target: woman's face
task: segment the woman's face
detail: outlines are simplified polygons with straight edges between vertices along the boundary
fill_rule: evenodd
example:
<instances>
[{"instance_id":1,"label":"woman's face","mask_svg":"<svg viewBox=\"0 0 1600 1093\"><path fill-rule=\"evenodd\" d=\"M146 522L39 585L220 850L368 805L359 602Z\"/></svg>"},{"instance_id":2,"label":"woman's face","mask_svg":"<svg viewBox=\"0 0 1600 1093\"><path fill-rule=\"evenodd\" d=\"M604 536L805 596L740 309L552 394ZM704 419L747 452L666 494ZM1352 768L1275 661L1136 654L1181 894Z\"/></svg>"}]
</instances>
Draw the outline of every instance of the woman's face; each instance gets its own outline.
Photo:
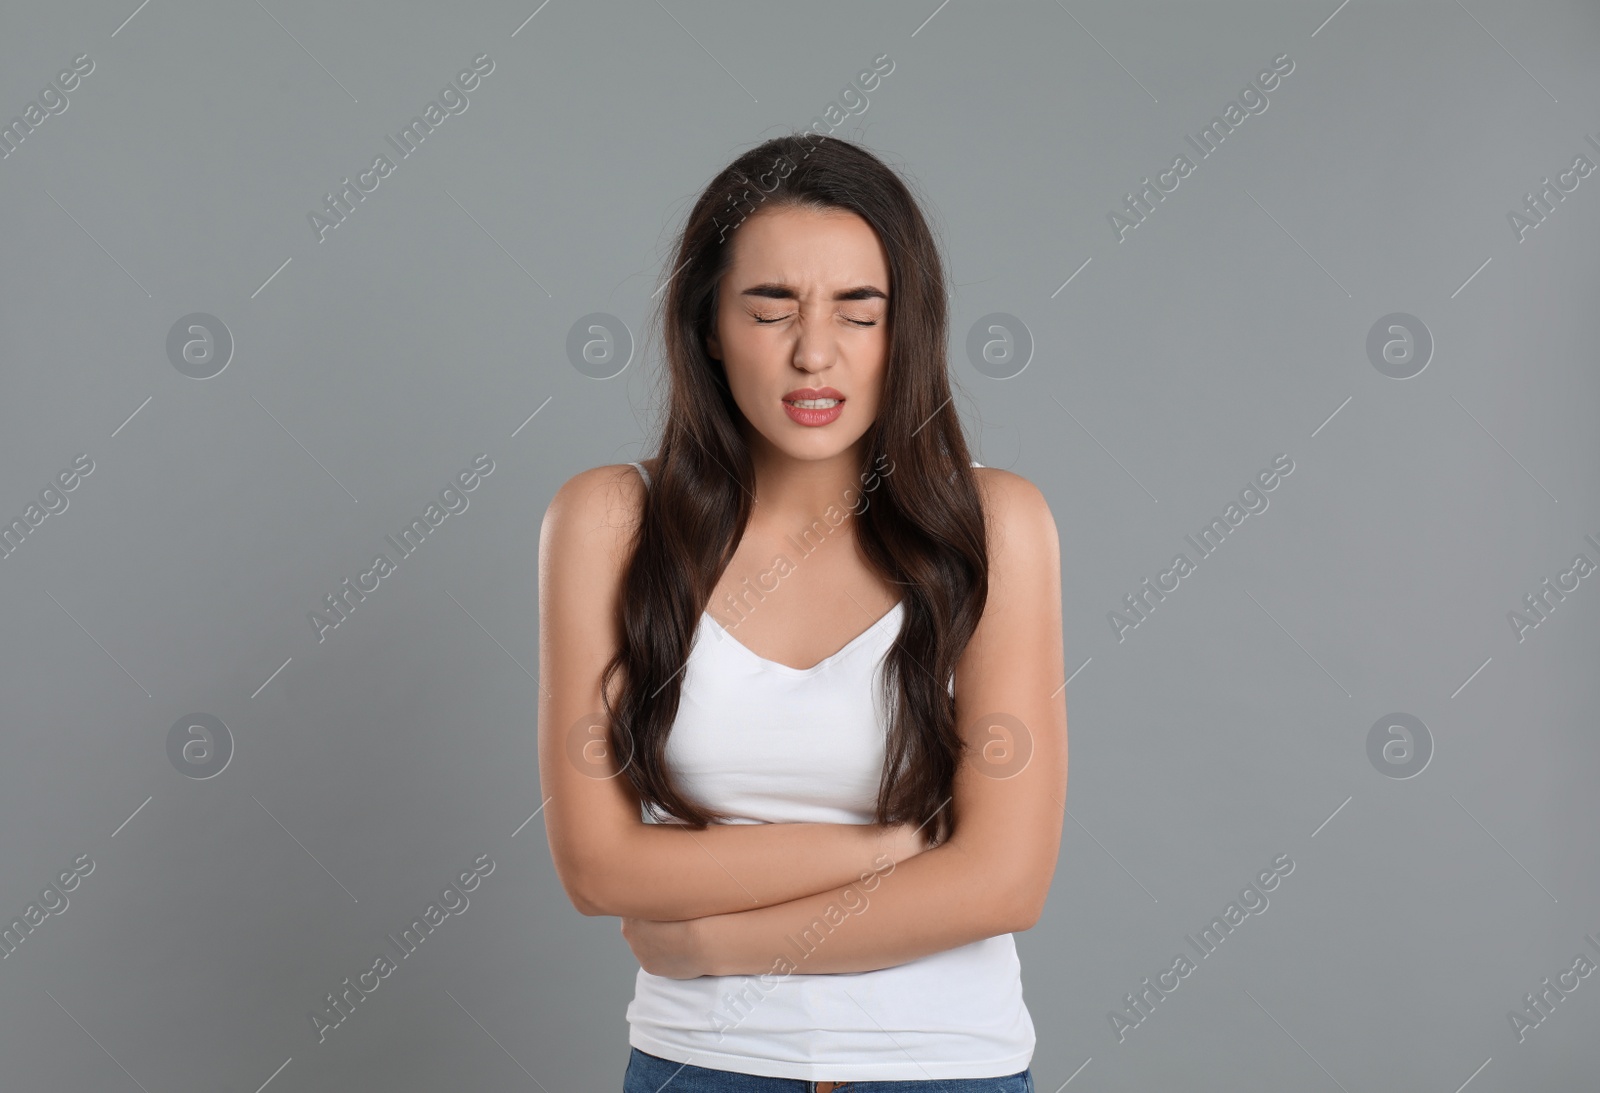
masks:
<instances>
[{"instance_id":1,"label":"woman's face","mask_svg":"<svg viewBox=\"0 0 1600 1093\"><path fill-rule=\"evenodd\" d=\"M722 361L734 400L757 435L747 436L753 447L765 444L794 459L815 460L835 456L857 444L877 415L887 357L889 284L887 256L877 235L865 220L851 211L772 207L757 211L741 225L732 240L732 261L719 286L717 313L706 346L712 358Z\"/></svg>"}]
</instances>

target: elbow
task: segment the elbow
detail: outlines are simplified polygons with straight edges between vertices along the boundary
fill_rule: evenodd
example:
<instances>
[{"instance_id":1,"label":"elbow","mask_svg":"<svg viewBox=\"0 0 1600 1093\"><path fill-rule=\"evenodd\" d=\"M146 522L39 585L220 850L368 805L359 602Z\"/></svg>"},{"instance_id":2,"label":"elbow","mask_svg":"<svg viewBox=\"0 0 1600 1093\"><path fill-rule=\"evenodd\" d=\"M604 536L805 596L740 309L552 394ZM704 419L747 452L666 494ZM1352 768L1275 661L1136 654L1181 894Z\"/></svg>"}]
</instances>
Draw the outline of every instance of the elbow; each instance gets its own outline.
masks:
<instances>
[{"instance_id":1,"label":"elbow","mask_svg":"<svg viewBox=\"0 0 1600 1093\"><path fill-rule=\"evenodd\" d=\"M587 917L621 916L634 914L635 910L626 899L620 899L615 885L605 883L592 872L580 875L579 882L575 884L568 894L578 912Z\"/></svg>"},{"instance_id":2,"label":"elbow","mask_svg":"<svg viewBox=\"0 0 1600 1093\"><path fill-rule=\"evenodd\" d=\"M606 913L599 904L583 891L568 888L567 893L569 900L580 915L587 917L598 917Z\"/></svg>"},{"instance_id":3,"label":"elbow","mask_svg":"<svg viewBox=\"0 0 1600 1093\"><path fill-rule=\"evenodd\" d=\"M1027 931L1037 924L1042 915L1054 872L1052 862L1041 868L1036 861L1024 855L990 851L984 848L973 854L975 872L969 876L969 883L974 883L989 896L980 906L978 913L989 936Z\"/></svg>"},{"instance_id":4,"label":"elbow","mask_svg":"<svg viewBox=\"0 0 1600 1093\"><path fill-rule=\"evenodd\" d=\"M633 844L625 835L607 839L586 839L573 845L564 846L554 857L554 864L566 895L576 910L585 917L628 916L650 917L639 912L639 874L633 863L639 860L633 852Z\"/></svg>"},{"instance_id":5,"label":"elbow","mask_svg":"<svg viewBox=\"0 0 1600 1093\"><path fill-rule=\"evenodd\" d=\"M1002 931L1008 933L1024 932L1033 928L1042 916L1049 890L1049 878L1028 876L1016 880L1005 888L1009 898L1004 901L1004 912L1001 917Z\"/></svg>"},{"instance_id":6,"label":"elbow","mask_svg":"<svg viewBox=\"0 0 1600 1093\"><path fill-rule=\"evenodd\" d=\"M1024 897L1013 902L1006 932L1011 933L1024 932L1033 928L1042 916L1043 908L1043 900Z\"/></svg>"},{"instance_id":7,"label":"elbow","mask_svg":"<svg viewBox=\"0 0 1600 1093\"><path fill-rule=\"evenodd\" d=\"M586 917L596 917L614 913L609 910L603 895L597 890L589 873L569 863L564 868L558 865L557 872L564 891L576 911Z\"/></svg>"}]
</instances>

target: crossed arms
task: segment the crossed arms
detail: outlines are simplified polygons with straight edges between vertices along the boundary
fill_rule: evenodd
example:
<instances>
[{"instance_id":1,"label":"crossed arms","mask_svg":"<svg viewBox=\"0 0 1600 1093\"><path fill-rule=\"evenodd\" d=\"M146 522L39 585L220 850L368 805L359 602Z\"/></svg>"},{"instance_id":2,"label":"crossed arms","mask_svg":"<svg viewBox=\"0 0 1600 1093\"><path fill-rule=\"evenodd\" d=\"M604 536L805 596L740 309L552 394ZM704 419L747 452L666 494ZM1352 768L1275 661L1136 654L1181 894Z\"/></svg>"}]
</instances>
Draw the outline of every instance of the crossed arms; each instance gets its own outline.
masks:
<instances>
[{"instance_id":1,"label":"crossed arms","mask_svg":"<svg viewBox=\"0 0 1600 1093\"><path fill-rule=\"evenodd\" d=\"M623 560L645 487L629 468L612 466L583 472L561 487L545 517L540 539L540 768L548 838L562 887L581 914L620 916L623 933L648 972L676 977L766 973L779 954L796 952L788 940L827 925L826 942L811 949L800 970L809 973L856 972L889 967L998 934L1029 929L1042 913L1058 854L1068 777L1058 539L1049 507L1037 489L1019 476L990 468L977 471L989 516L989 594L985 612L955 671L956 720L968 749L951 787L960 822L947 842L927 850L911 828L847 824L713 824L698 832L677 824L645 824L632 786L623 776L598 777L571 760L574 733L601 706L598 676L620 639L614 616Z\"/></svg>"}]
</instances>

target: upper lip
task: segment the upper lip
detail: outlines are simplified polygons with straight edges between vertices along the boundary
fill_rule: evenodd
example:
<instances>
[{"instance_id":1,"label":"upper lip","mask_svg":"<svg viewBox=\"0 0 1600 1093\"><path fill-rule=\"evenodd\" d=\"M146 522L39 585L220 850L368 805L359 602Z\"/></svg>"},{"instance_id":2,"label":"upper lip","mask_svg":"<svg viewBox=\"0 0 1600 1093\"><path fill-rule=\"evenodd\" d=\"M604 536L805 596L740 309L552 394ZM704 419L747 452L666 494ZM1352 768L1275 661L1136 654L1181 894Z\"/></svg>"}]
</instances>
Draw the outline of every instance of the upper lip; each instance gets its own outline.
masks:
<instances>
[{"instance_id":1,"label":"upper lip","mask_svg":"<svg viewBox=\"0 0 1600 1093\"><path fill-rule=\"evenodd\" d=\"M843 400L844 396L836 390L830 387L819 388L821 389L805 388L794 389L783 397L784 401L820 399L830 399Z\"/></svg>"}]
</instances>

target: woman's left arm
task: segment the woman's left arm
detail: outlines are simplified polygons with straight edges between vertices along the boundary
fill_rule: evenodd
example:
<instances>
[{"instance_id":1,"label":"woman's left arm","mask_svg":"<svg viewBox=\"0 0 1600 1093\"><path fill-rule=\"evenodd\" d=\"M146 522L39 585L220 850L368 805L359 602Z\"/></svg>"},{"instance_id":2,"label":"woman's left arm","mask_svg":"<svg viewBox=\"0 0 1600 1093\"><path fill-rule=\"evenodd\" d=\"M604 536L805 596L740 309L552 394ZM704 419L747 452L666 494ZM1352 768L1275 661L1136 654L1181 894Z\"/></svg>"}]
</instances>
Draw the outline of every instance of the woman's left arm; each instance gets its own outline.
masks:
<instances>
[{"instance_id":1,"label":"woman's left arm","mask_svg":"<svg viewBox=\"0 0 1600 1093\"><path fill-rule=\"evenodd\" d=\"M624 918L622 930L646 971L674 978L720 975L857 972L882 969L999 934L1029 929L1042 913L1058 855L1067 783L1067 739L1058 534L1049 506L1036 486L1009 472L988 468L976 470L989 518L989 592L984 614L955 672L956 716L967 751L951 786L958 822L948 841L845 886L767 907L670 923Z\"/></svg>"}]
</instances>

